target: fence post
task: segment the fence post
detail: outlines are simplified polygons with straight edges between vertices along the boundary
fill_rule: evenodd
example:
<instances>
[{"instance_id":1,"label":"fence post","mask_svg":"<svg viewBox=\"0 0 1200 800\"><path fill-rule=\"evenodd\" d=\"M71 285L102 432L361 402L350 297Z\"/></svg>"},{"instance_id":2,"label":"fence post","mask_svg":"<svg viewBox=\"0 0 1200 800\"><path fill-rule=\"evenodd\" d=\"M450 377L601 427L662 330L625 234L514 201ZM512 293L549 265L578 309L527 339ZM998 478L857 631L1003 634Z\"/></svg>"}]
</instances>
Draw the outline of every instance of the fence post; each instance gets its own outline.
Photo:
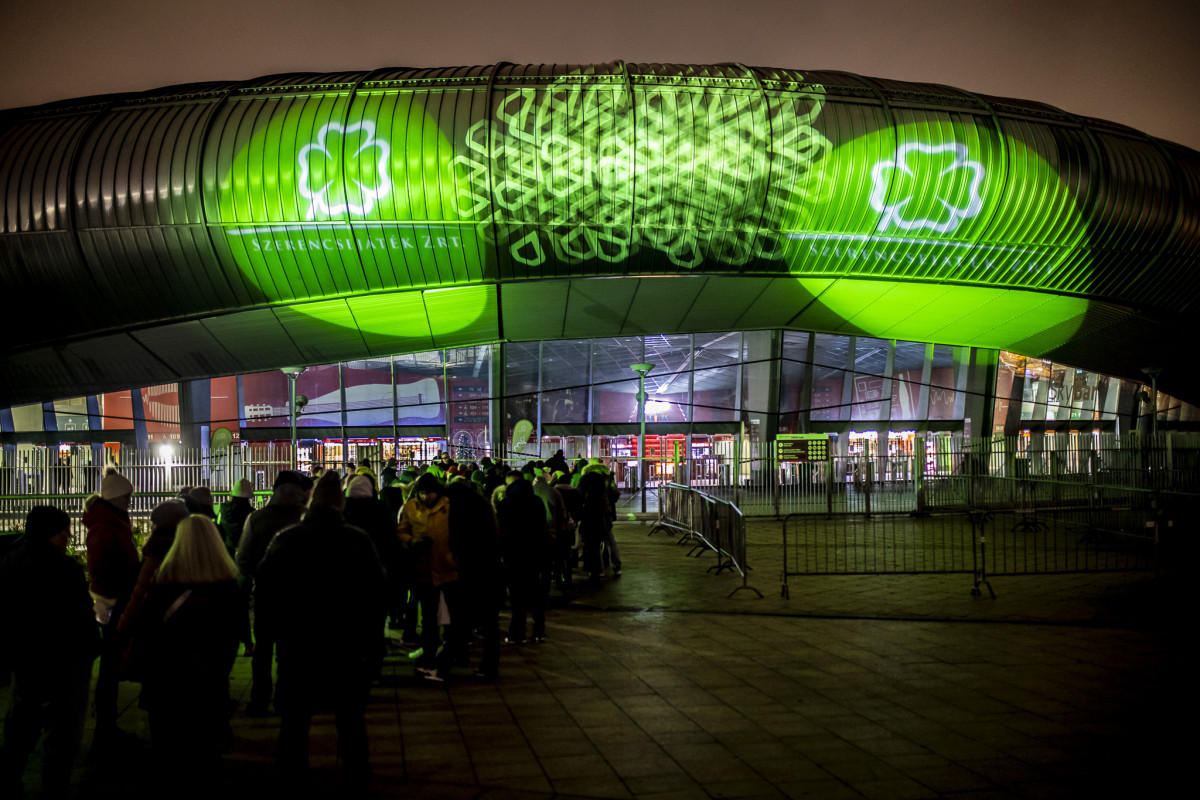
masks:
<instances>
[{"instance_id":1,"label":"fence post","mask_svg":"<svg viewBox=\"0 0 1200 800\"><path fill-rule=\"evenodd\" d=\"M831 453L829 457L825 462L826 471L826 510L829 517L833 516L833 497L834 479L835 459Z\"/></svg>"}]
</instances>

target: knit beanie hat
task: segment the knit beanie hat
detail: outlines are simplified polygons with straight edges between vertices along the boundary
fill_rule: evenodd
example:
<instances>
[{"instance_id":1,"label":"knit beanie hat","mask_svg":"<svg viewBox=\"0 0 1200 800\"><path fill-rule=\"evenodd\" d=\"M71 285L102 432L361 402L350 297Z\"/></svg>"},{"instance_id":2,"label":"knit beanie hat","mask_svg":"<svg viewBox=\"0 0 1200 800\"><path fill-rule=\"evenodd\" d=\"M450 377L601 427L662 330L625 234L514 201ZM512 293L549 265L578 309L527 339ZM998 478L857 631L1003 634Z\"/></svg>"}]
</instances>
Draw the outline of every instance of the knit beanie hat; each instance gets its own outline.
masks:
<instances>
[{"instance_id":1,"label":"knit beanie hat","mask_svg":"<svg viewBox=\"0 0 1200 800\"><path fill-rule=\"evenodd\" d=\"M313 487L313 480L295 470L283 470L277 475L272 488L277 489L284 485L294 485L299 487L305 491Z\"/></svg>"},{"instance_id":2,"label":"knit beanie hat","mask_svg":"<svg viewBox=\"0 0 1200 800\"><path fill-rule=\"evenodd\" d=\"M356 475L350 480L346 493L346 497L372 497L374 493L373 481L368 475Z\"/></svg>"},{"instance_id":3,"label":"knit beanie hat","mask_svg":"<svg viewBox=\"0 0 1200 800\"><path fill-rule=\"evenodd\" d=\"M151 513L151 524L154 529L175 527L182 519L188 516L188 510L184 502L174 498L162 502L155 506Z\"/></svg>"},{"instance_id":4,"label":"knit beanie hat","mask_svg":"<svg viewBox=\"0 0 1200 800\"><path fill-rule=\"evenodd\" d=\"M195 503L212 510L214 504L212 495L210 489L205 486L199 486L191 489L188 494L188 498Z\"/></svg>"},{"instance_id":5,"label":"knit beanie hat","mask_svg":"<svg viewBox=\"0 0 1200 800\"><path fill-rule=\"evenodd\" d=\"M26 516L24 531L25 538L45 541L58 534L64 529L69 528L70 519L67 513L53 506L39 505L30 509Z\"/></svg>"},{"instance_id":6,"label":"knit beanie hat","mask_svg":"<svg viewBox=\"0 0 1200 800\"><path fill-rule=\"evenodd\" d=\"M310 507L317 507L322 506L340 510L344 508L344 498L342 494L340 480L336 472L330 470L317 482L313 490Z\"/></svg>"},{"instance_id":7,"label":"knit beanie hat","mask_svg":"<svg viewBox=\"0 0 1200 800\"><path fill-rule=\"evenodd\" d=\"M234 485L231 493L233 497L244 498L248 499L254 497L254 488L252 483L249 479L241 478Z\"/></svg>"},{"instance_id":8,"label":"knit beanie hat","mask_svg":"<svg viewBox=\"0 0 1200 800\"><path fill-rule=\"evenodd\" d=\"M131 482L118 472L110 472L103 477L101 484L101 489L100 494L102 499L110 501L133 493L133 486Z\"/></svg>"}]
</instances>

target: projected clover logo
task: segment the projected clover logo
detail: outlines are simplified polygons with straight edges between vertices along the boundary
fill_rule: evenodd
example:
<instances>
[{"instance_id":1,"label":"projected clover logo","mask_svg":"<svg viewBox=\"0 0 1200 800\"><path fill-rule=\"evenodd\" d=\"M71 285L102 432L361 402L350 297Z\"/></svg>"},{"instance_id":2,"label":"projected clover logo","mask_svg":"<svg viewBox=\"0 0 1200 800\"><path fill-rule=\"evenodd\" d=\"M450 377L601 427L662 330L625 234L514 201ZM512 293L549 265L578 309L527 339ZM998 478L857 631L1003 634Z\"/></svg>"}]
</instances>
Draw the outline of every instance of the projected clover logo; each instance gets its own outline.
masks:
<instances>
[{"instance_id":1,"label":"projected clover logo","mask_svg":"<svg viewBox=\"0 0 1200 800\"><path fill-rule=\"evenodd\" d=\"M337 122L328 123L318 131L315 141L302 148L298 154L300 194L311 202L305 219L313 219L318 212L331 217L347 212L362 216L371 212L377 201L387 196L392 189L388 171L390 148L386 141L375 138L375 124L365 120L345 128ZM360 168L358 176L347 179L344 160L348 163L362 158L369 168Z\"/></svg>"},{"instance_id":2,"label":"projected clover logo","mask_svg":"<svg viewBox=\"0 0 1200 800\"><path fill-rule=\"evenodd\" d=\"M984 204L978 190L986 172L982 164L968 159L968 148L960 142L933 146L919 143L907 143L898 147L891 159L877 162L872 170L873 187L870 202L873 209L883 215L876 229L882 232L892 225L904 230L926 228L942 233L954 232L964 219L969 219L979 214ZM964 173L947 181L946 177L960 170ZM888 204L889 186L896 201ZM948 198L938 193L947 191L954 195Z\"/></svg>"}]
</instances>

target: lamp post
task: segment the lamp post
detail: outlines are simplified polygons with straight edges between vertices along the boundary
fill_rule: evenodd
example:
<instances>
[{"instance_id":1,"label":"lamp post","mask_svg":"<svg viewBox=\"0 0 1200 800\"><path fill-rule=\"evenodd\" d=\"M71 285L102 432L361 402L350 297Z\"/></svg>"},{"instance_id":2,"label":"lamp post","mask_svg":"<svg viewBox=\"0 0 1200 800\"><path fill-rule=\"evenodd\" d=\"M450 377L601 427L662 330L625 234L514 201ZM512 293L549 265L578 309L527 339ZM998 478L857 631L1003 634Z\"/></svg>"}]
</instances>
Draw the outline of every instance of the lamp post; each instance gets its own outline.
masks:
<instances>
[{"instance_id":1,"label":"lamp post","mask_svg":"<svg viewBox=\"0 0 1200 800\"><path fill-rule=\"evenodd\" d=\"M297 379L307 368L300 365L300 367L284 367L280 369L289 379L289 402L290 434L293 468L298 468L298 449L296 435L296 418L297 414L296 401L296 385Z\"/></svg>"},{"instance_id":2,"label":"lamp post","mask_svg":"<svg viewBox=\"0 0 1200 800\"><path fill-rule=\"evenodd\" d=\"M639 419L638 458L641 495L641 512L646 513L646 503L645 446L645 405L647 396L645 392L645 378L652 369L654 365L645 363L637 363L629 367L639 375L639 390L637 395Z\"/></svg>"}]
</instances>

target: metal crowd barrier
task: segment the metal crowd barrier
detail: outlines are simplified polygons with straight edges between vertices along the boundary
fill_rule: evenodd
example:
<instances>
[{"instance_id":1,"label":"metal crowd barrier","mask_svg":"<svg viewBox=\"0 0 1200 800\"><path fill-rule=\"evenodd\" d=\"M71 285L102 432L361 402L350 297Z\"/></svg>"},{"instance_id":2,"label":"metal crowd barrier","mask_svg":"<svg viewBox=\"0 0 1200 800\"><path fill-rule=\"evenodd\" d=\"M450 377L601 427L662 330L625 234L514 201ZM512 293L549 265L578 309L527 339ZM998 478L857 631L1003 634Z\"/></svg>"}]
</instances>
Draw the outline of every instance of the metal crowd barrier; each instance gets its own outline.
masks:
<instances>
[{"instance_id":1,"label":"metal crowd barrier","mask_svg":"<svg viewBox=\"0 0 1200 800\"><path fill-rule=\"evenodd\" d=\"M81 552L85 549L86 529L83 523L84 501L88 495L81 494L61 495L27 495L0 497L0 524L5 532L15 532L23 529L24 521L29 510L37 505L50 505L62 509L70 518L71 537L68 546L73 551ZM176 497L177 492L137 492L132 497L129 513L136 540L140 546L150 534L150 515L153 508L163 501ZM263 507L271 491L257 491L252 503L257 508ZM213 491L214 508L229 499L230 493Z\"/></svg>"},{"instance_id":2,"label":"metal crowd barrier","mask_svg":"<svg viewBox=\"0 0 1200 800\"><path fill-rule=\"evenodd\" d=\"M742 578L742 585L730 592L730 597L742 590L754 591L761 599L762 593L747 583L749 568L746 563L746 529L744 517L736 505L680 484L668 483L659 488L659 518L648 534L652 535L659 530L680 533L679 544L690 543L694 546L688 555L697 556L710 551L716 554L718 563L707 570L719 574L725 571L736 571Z\"/></svg>"},{"instance_id":3,"label":"metal crowd barrier","mask_svg":"<svg viewBox=\"0 0 1200 800\"><path fill-rule=\"evenodd\" d=\"M985 585L994 598L989 578L999 576L1155 569L1159 566L1158 553L1159 534L1167 524L1162 515L1130 507L1092 508L1043 510L1013 509L1001 511L978 510L924 514L885 513L832 515L788 514L783 521L781 596L790 597L788 577L832 575L933 574L973 574L973 594Z\"/></svg>"}]
</instances>

